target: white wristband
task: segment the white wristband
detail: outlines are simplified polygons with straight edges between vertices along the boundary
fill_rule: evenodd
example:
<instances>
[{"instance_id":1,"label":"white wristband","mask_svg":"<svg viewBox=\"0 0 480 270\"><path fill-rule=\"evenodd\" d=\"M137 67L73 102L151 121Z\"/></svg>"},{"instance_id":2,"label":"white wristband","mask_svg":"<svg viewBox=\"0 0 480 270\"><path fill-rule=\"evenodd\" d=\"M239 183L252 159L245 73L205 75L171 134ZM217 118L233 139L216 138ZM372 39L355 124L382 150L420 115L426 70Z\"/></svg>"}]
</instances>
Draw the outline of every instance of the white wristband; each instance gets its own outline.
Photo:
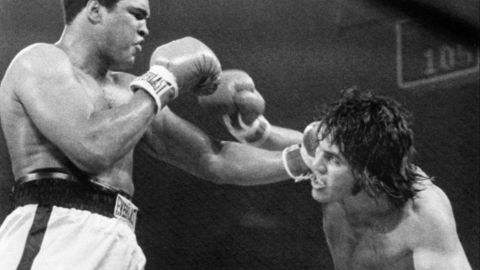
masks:
<instances>
[{"instance_id":1,"label":"white wristband","mask_svg":"<svg viewBox=\"0 0 480 270\"><path fill-rule=\"evenodd\" d=\"M223 120L225 125L229 131L232 136L240 142L248 144L254 146L259 146L263 144L268 137L271 130L271 126L267 119L262 115L261 115L250 125L245 124L243 121L240 113L238 113L238 122L241 128L236 128L232 126L231 120L228 114L223 115Z\"/></svg>"},{"instance_id":2,"label":"white wristband","mask_svg":"<svg viewBox=\"0 0 480 270\"><path fill-rule=\"evenodd\" d=\"M162 104L161 99L162 95L171 95L170 99L175 99L178 95L178 87L175 76L168 70L164 66L154 65L153 64L147 72L140 76L134 79L130 84L130 88L134 91L141 89L145 91L151 95L155 101L157 107L157 111L162 109L165 104Z\"/></svg>"}]
</instances>

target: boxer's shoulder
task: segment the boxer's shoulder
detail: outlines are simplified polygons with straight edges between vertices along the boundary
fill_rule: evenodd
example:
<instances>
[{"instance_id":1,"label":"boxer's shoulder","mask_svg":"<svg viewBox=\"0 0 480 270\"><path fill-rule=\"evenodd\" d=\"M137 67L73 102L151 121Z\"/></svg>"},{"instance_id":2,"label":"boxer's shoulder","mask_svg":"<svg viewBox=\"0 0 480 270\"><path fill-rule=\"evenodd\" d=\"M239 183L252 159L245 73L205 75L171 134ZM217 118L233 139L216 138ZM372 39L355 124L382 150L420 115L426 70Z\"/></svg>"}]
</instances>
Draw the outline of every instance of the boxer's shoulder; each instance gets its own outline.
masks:
<instances>
[{"instance_id":1,"label":"boxer's shoulder","mask_svg":"<svg viewBox=\"0 0 480 270\"><path fill-rule=\"evenodd\" d=\"M52 44L42 43L35 43L21 50L15 57L10 64L4 79L14 84L19 85L48 77L49 81L54 82L56 78L65 78L64 75L70 76L73 75L73 66L68 56L63 50Z\"/></svg>"},{"instance_id":2,"label":"boxer's shoulder","mask_svg":"<svg viewBox=\"0 0 480 270\"><path fill-rule=\"evenodd\" d=\"M21 65L26 68L35 68L44 67L41 70L47 71L52 68L59 64L71 65L71 62L66 53L62 49L57 46L53 44L43 43L35 43L28 46L23 49L17 54L11 63Z\"/></svg>"},{"instance_id":3,"label":"boxer's shoulder","mask_svg":"<svg viewBox=\"0 0 480 270\"><path fill-rule=\"evenodd\" d=\"M418 210L423 210L423 207L427 209L431 207L446 206L450 205L448 198L444 191L438 186L429 180L426 180L416 184L415 186L418 190L417 195L414 199L414 205L420 209Z\"/></svg>"},{"instance_id":4,"label":"boxer's shoulder","mask_svg":"<svg viewBox=\"0 0 480 270\"><path fill-rule=\"evenodd\" d=\"M454 224L454 220L452 207L450 201L444 191L436 185L430 182L423 185L423 189L420 190L412 201L412 214L419 223L419 225L428 231L441 229L441 230L450 228L450 226Z\"/></svg>"}]
</instances>

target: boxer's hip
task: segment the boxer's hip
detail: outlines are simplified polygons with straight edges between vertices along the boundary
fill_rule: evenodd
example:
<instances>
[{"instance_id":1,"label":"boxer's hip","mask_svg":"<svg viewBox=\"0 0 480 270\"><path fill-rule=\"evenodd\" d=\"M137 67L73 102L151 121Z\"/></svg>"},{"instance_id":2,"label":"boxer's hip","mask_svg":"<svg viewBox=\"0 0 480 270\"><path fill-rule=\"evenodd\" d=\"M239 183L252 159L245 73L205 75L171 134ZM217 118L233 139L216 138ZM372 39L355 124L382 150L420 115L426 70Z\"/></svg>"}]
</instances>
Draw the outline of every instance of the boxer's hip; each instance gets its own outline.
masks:
<instances>
[{"instance_id":1,"label":"boxer's hip","mask_svg":"<svg viewBox=\"0 0 480 270\"><path fill-rule=\"evenodd\" d=\"M138 209L131 201L131 197L127 194L119 190L103 185L97 183L93 180L85 179L80 180L74 176L63 172L39 172L25 175L18 179L13 190L13 196L15 207L18 207L30 204L37 204L43 206L53 206L83 210L98 214L110 218L117 218L123 220L133 229L135 228L136 220Z\"/></svg>"}]
</instances>

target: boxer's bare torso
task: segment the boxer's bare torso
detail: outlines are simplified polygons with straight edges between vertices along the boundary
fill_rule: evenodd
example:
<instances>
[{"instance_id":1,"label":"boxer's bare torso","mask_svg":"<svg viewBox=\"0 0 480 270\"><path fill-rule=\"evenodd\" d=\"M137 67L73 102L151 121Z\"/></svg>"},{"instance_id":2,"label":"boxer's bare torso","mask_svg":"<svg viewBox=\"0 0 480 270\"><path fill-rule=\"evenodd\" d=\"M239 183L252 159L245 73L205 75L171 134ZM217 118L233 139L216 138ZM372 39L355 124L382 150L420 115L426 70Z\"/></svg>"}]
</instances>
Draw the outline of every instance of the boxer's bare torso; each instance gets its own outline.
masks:
<instances>
[{"instance_id":1,"label":"boxer's bare torso","mask_svg":"<svg viewBox=\"0 0 480 270\"><path fill-rule=\"evenodd\" d=\"M400 269L404 270L413 269L412 253L409 242L409 226L408 213L405 213L406 220L402 220L402 213L383 217L378 220L369 224L361 224L351 225L346 216L345 212L340 205L333 203L326 206L324 210L324 229L337 270L374 269L387 269L391 270ZM395 220L388 221L389 217Z\"/></svg>"},{"instance_id":2,"label":"boxer's bare torso","mask_svg":"<svg viewBox=\"0 0 480 270\"><path fill-rule=\"evenodd\" d=\"M329 203L324 206L324 229L334 262L336 270L362 270L366 269L389 270L439 269L435 264L438 254L444 254L454 260L458 260L458 265L468 265L456 233L452 233L455 229L451 207L444 193L429 181L423 181L422 186L423 190L419 192L414 200L409 202L401 209L372 214L368 213L351 215L342 204L337 202Z\"/></svg>"},{"instance_id":3,"label":"boxer's bare torso","mask_svg":"<svg viewBox=\"0 0 480 270\"><path fill-rule=\"evenodd\" d=\"M35 170L49 168L58 168L72 172L78 169L101 183L124 191L132 195L134 191L132 176L133 150L138 146L145 152L156 159L170 163L195 175L216 183L235 183L241 185L255 185L280 181L287 178L281 160L281 152L271 152L235 143L214 141L197 127L179 117L166 107L156 114L153 99L146 91L131 92L129 85L134 76L127 73L108 71L108 61L99 59L93 54L71 52L73 44L33 44L18 54L9 67L2 81L0 92L0 111L2 127L8 147L15 179ZM135 46L133 48L128 59L133 63ZM242 161L245 166L235 166Z\"/></svg>"},{"instance_id":4,"label":"boxer's bare torso","mask_svg":"<svg viewBox=\"0 0 480 270\"><path fill-rule=\"evenodd\" d=\"M97 79L86 72L70 63L65 53L59 48L54 45L44 44L36 44L20 53L2 82L1 90L2 124L5 133L15 179L35 170L47 168L58 168L69 171L75 165L72 161L58 145L59 141L53 142L43 134L44 130L49 128L47 123L42 123L39 129L32 118L27 108L31 106L36 106L35 111L39 111L48 119L52 111L47 107L40 106L56 105L49 102L57 102L63 98L70 98L66 95L62 97L62 88L57 86L66 78L57 79L54 74L50 74L52 79L44 82L40 89L54 87L58 93L58 97L54 99L44 97L38 106L34 104L23 104L30 102L29 98L24 98L34 89L27 89L29 81L36 78L30 78L26 80L25 76L35 76L34 71L38 71L39 81L50 72L58 72L59 68L65 69L65 74L69 75L76 85L75 91L82 92L74 97L76 102L84 106L83 111L87 116L99 113L110 108L120 106L129 102L133 95L129 89L128 85L133 76L129 74L120 72L108 72L104 78ZM129 193L133 193L132 173L132 162L133 150L130 150L109 167L93 175L99 181L123 190ZM52 69L46 65L45 70L34 70L39 66L34 63L29 67L25 67L41 55L44 59L45 64L58 66ZM75 141L68 142L70 138L59 136L62 144L81 144L81 142ZM69 114L69 109L74 110L78 108L66 108L62 113ZM78 150L70 155L83 155ZM39 93L33 93L30 98L34 98ZM26 69L28 70L28 74L21 74ZM112 130L113 135L119 130ZM51 92L44 95L53 94ZM112 135L112 140L116 138Z\"/></svg>"}]
</instances>

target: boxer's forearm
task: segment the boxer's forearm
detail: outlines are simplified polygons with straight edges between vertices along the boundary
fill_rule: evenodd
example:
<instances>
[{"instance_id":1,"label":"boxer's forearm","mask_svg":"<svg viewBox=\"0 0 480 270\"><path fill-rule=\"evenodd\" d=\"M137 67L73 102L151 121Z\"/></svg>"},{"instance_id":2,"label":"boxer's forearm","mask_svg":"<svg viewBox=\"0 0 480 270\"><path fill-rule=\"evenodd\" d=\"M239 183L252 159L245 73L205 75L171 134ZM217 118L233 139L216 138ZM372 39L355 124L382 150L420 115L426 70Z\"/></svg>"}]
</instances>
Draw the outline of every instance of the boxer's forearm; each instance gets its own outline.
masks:
<instances>
[{"instance_id":1,"label":"boxer's forearm","mask_svg":"<svg viewBox=\"0 0 480 270\"><path fill-rule=\"evenodd\" d=\"M222 142L211 138L204 132L194 125L177 116L167 108L163 110L161 116L157 116L152 125L152 129L146 133L140 144L142 148L147 154L176 166L200 178L219 184L250 185L266 184L281 181L289 178L282 162L282 151L269 151L248 145L235 142Z\"/></svg>"},{"instance_id":2,"label":"boxer's forearm","mask_svg":"<svg viewBox=\"0 0 480 270\"><path fill-rule=\"evenodd\" d=\"M264 143L262 143L259 147L264 149L280 151L289 146L294 144L298 144L302 142L303 135L301 132L291 129L281 127L272 125L268 136Z\"/></svg>"},{"instance_id":3,"label":"boxer's forearm","mask_svg":"<svg viewBox=\"0 0 480 270\"><path fill-rule=\"evenodd\" d=\"M222 142L220 150L209 158L205 165L208 169L209 174L206 179L221 184L229 184L245 186L269 184L290 179L282 163L282 151L269 151L247 145L234 142Z\"/></svg>"},{"instance_id":4,"label":"boxer's forearm","mask_svg":"<svg viewBox=\"0 0 480 270\"><path fill-rule=\"evenodd\" d=\"M134 95L130 103L108 110L95 113L90 117L86 125L85 132L79 132L84 135L79 139L81 149L76 149L77 153L70 153L71 159L84 169L92 172L101 171L110 166L124 156L133 149L145 132L154 117L154 113L155 107L147 93L139 92ZM101 155L95 155L95 153L101 153Z\"/></svg>"}]
</instances>

